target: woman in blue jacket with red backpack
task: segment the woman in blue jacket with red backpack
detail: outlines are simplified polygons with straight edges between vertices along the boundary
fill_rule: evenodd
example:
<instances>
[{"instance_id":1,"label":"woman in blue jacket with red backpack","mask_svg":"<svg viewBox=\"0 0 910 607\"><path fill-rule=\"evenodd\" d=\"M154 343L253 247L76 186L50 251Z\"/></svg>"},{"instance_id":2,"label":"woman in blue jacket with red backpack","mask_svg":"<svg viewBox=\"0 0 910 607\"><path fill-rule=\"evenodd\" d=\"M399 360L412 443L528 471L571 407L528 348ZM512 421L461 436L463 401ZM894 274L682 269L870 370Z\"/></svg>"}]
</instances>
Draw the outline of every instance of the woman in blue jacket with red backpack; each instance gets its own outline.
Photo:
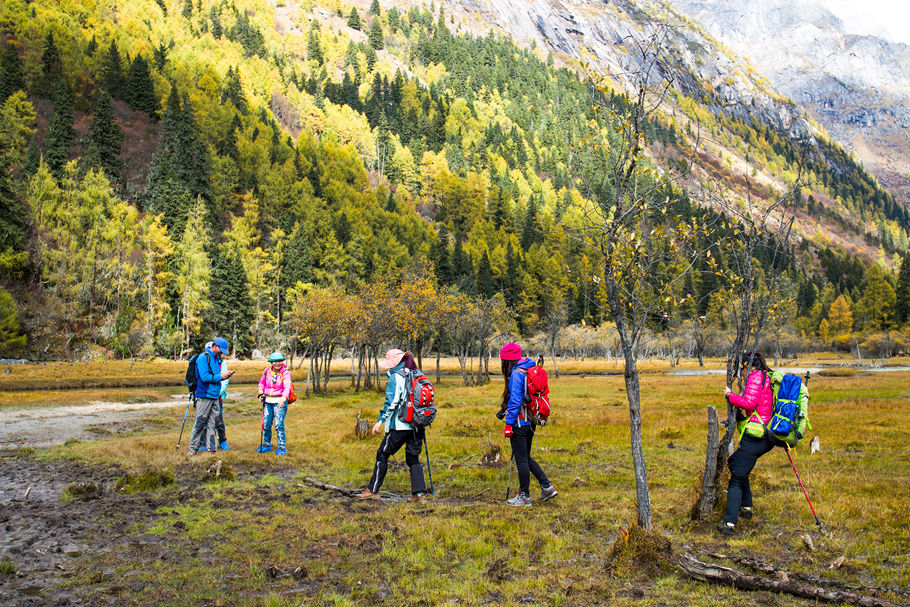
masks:
<instances>
[{"instance_id":1,"label":"woman in blue jacket with red backpack","mask_svg":"<svg viewBox=\"0 0 910 607\"><path fill-rule=\"evenodd\" d=\"M526 418L525 400L527 376L527 370L535 366L534 360L522 357L520 345L510 341L501 348L500 356L505 385L502 398L502 407L497 417L506 421L504 435L509 438L518 473L519 493L505 502L512 506L531 506L531 501L529 489L531 473L539 481L542 490L540 500L545 501L559 494L540 466L531 456L531 448L535 430L534 424Z\"/></svg>"}]
</instances>

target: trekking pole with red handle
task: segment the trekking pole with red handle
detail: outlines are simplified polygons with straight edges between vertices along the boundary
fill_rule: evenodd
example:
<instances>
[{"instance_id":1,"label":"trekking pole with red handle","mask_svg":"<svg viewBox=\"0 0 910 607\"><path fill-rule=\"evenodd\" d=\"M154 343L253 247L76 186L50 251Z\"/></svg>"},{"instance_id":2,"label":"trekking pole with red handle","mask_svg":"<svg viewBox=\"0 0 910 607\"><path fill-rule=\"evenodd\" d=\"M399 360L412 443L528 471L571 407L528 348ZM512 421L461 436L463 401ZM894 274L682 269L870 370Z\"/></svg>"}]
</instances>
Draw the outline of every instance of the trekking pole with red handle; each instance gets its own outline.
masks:
<instances>
[{"instance_id":1,"label":"trekking pole with red handle","mask_svg":"<svg viewBox=\"0 0 910 607\"><path fill-rule=\"evenodd\" d=\"M820 532L822 531L822 524L818 517L807 491L801 479L791 454L789 446L785 445L788 457L795 474L809 505L815 519L817 525Z\"/></svg>"}]
</instances>

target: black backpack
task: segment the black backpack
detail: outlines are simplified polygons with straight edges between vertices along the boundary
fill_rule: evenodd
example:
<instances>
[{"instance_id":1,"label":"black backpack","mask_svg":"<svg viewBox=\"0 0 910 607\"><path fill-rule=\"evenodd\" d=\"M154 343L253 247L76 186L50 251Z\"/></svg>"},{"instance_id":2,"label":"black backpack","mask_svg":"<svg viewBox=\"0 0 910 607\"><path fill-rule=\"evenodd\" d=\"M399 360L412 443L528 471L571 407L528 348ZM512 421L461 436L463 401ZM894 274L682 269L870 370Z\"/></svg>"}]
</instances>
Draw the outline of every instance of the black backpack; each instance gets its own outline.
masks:
<instances>
[{"instance_id":1,"label":"black backpack","mask_svg":"<svg viewBox=\"0 0 910 607\"><path fill-rule=\"evenodd\" d=\"M196 370L196 364L198 357L202 354L204 354L208 360L209 369L211 372L211 357L208 352L204 351L193 356L189 359L185 377L185 382L188 388L190 394L194 394L198 385L198 378Z\"/></svg>"}]
</instances>

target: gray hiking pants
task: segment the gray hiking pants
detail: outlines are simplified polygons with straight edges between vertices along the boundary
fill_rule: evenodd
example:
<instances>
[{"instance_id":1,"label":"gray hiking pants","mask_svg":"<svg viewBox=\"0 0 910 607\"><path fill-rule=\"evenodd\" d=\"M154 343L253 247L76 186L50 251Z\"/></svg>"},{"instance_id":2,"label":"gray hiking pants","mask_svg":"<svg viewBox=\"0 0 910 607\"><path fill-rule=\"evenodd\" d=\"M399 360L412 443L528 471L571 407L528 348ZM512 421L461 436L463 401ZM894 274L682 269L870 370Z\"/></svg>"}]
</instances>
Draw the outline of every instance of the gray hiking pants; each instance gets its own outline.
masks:
<instances>
[{"instance_id":1,"label":"gray hiking pants","mask_svg":"<svg viewBox=\"0 0 910 607\"><path fill-rule=\"evenodd\" d=\"M194 452L198 450L200 446L204 447L207 451L212 452L216 451L216 421L220 410L219 403L219 399L201 398L196 398L196 413L195 422L190 443L190 450ZM205 440L206 445L200 445Z\"/></svg>"}]
</instances>

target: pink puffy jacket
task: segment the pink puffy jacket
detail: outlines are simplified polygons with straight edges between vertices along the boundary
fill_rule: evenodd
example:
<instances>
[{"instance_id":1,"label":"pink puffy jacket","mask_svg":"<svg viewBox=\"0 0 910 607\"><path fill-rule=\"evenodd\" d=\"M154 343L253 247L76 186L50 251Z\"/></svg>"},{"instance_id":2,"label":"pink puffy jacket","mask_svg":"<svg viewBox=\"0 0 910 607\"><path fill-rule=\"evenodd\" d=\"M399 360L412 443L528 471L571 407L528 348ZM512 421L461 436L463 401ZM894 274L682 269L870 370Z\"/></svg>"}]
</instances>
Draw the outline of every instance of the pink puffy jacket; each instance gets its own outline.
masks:
<instances>
[{"instance_id":1,"label":"pink puffy jacket","mask_svg":"<svg viewBox=\"0 0 910 607\"><path fill-rule=\"evenodd\" d=\"M287 365L283 365L277 373L273 372L271 366L266 367L260 380L258 388L259 393L263 394L267 397L280 397L284 400L287 400L291 389L291 375Z\"/></svg>"},{"instance_id":2,"label":"pink puffy jacket","mask_svg":"<svg viewBox=\"0 0 910 607\"><path fill-rule=\"evenodd\" d=\"M750 424L755 423L764 424L771 418L773 406L773 395L770 372L764 374L759 370L753 370L748 376L743 395L732 393L728 395L728 399L731 404L748 412L753 412L749 419ZM760 418L756 420L756 414Z\"/></svg>"}]
</instances>

